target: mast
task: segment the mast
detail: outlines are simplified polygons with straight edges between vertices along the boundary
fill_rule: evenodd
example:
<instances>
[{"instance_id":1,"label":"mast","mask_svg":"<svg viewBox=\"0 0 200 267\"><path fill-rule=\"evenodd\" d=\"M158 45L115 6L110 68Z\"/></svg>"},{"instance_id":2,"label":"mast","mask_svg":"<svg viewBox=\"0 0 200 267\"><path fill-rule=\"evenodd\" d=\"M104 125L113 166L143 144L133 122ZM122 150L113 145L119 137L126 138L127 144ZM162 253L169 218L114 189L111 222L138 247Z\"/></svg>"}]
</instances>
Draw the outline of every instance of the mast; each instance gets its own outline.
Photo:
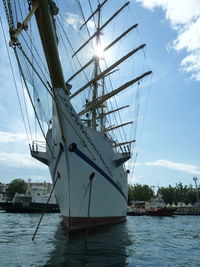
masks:
<instances>
[{"instance_id":1,"label":"mast","mask_svg":"<svg viewBox=\"0 0 200 267\"><path fill-rule=\"evenodd\" d=\"M104 7L103 6L107 1L108 0L104 0L101 4L99 4L97 8L88 18L83 24L80 28L80 30L81 30L83 26L87 24L89 21L95 14L97 12L101 9L100 8Z\"/></svg>"},{"instance_id":2,"label":"mast","mask_svg":"<svg viewBox=\"0 0 200 267\"><path fill-rule=\"evenodd\" d=\"M104 121L105 120L105 116L100 116L100 127L101 133L103 133L105 128ZM106 94L105 93L105 80L103 77L102 82L102 95ZM104 114L104 107L102 104L101 110L101 114Z\"/></svg>"},{"instance_id":3,"label":"mast","mask_svg":"<svg viewBox=\"0 0 200 267\"><path fill-rule=\"evenodd\" d=\"M131 122L127 122L116 126L110 128L106 128L105 131L105 132L112 131L119 128L133 123L133 121L129 121Z\"/></svg>"},{"instance_id":4,"label":"mast","mask_svg":"<svg viewBox=\"0 0 200 267\"><path fill-rule=\"evenodd\" d=\"M125 108L129 107L129 105L125 105L127 106L123 106L114 110L111 110L105 113L98 114L100 115L96 118L98 118L104 117L110 114L118 111Z\"/></svg>"},{"instance_id":5,"label":"mast","mask_svg":"<svg viewBox=\"0 0 200 267\"><path fill-rule=\"evenodd\" d=\"M103 30L103 28L105 28L119 13L128 5L129 5L130 2L125 3L117 12L116 12L107 20L109 21L107 21L99 28L99 32ZM80 47L79 48L72 56L73 57L84 47L96 36L98 35L98 34L97 30L84 44ZM99 8L100 10L100 7ZM93 14L94 16L94 13Z\"/></svg>"},{"instance_id":6,"label":"mast","mask_svg":"<svg viewBox=\"0 0 200 267\"><path fill-rule=\"evenodd\" d=\"M153 71L149 71L145 73L128 82L124 84L118 88L114 90L109 93L106 94L96 101L96 103L93 103L93 101L89 102L86 107L86 108L77 114L80 116L84 114L90 110L91 110L95 107L98 107L104 102L110 98L124 90L145 77L151 74L152 72Z\"/></svg>"},{"instance_id":7,"label":"mast","mask_svg":"<svg viewBox=\"0 0 200 267\"><path fill-rule=\"evenodd\" d=\"M63 128L61 121L61 111L59 107L59 101L57 98L56 89L61 88L65 89L66 87L65 82L58 51L57 46L57 39L53 19L53 15L57 15L58 10L50 10L49 1L47 0L32 0L32 6L37 5L38 7L35 13L35 16L39 31L41 40L47 63L50 75L52 86L52 90L54 98L54 105L58 115L59 124L63 142L65 139Z\"/></svg>"},{"instance_id":8,"label":"mast","mask_svg":"<svg viewBox=\"0 0 200 267\"><path fill-rule=\"evenodd\" d=\"M97 79L99 67L99 59L98 55L95 55L94 68L94 77L93 90L93 94L92 101L95 103L97 99L98 95L98 84ZM96 42L96 46L98 49L100 42L100 4L98 7L98 16L97 29ZM97 115L96 108L95 106L92 110L92 125L93 129L96 129L96 119Z\"/></svg>"},{"instance_id":9,"label":"mast","mask_svg":"<svg viewBox=\"0 0 200 267\"><path fill-rule=\"evenodd\" d=\"M91 102L87 102L84 109L78 113L78 116L83 116L87 111L91 112L91 126L95 131L97 128L97 119L100 124L98 128L103 133L105 129L105 116L99 116L98 111L99 109L100 114L104 114L104 102L141 79L150 74L152 72L147 72L133 79L117 88L117 89L105 94L105 77L115 70L115 68L134 54L145 47L144 43L129 52L123 56L110 66L101 71L100 68L100 58L97 54L87 63L84 66L68 79L69 82L72 79L93 62L94 66L94 70L92 79L72 94L69 99L73 98L84 90L90 86L92 86L93 90ZM51 3L49 0L31 0L33 7L36 6L35 13L36 20L38 27L50 75L52 84L52 90L55 101L54 106L57 112L62 135L63 139L65 139L63 133L61 120L62 116L59 106L59 101L56 91L57 88L61 88L66 89L66 86L57 47L57 39L53 16L58 14L58 10L52 10ZM72 57L76 54L90 41L95 37L96 47L100 46L101 42L100 38L102 29L122 11L129 3L128 2L120 8L108 21L101 25L101 9L102 5L99 4L97 8L90 17L94 16L94 12L97 15L96 32L74 53ZM135 28L137 27L137 23L129 28L103 49L105 52L113 46L127 34ZM101 79L101 96L99 90L99 82ZM120 110L120 108L112 111L113 112ZM110 112L106 113L110 115Z\"/></svg>"},{"instance_id":10,"label":"mast","mask_svg":"<svg viewBox=\"0 0 200 267\"><path fill-rule=\"evenodd\" d=\"M144 48L145 46L145 44L144 44L142 45L141 45L135 49L134 49L127 54L121 58L116 62L99 74L97 75L96 79L95 78L90 81L75 92L70 96L70 99L74 98L74 97L87 88L95 82L95 80L98 81L99 80L107 74L120 64L131 56L138 51Z\"/></svg>"},{"instance_id":11,"label":"mast","mask_svg":"<svg viewBox=\"0 0 200 267\"><path fill-rule=\"evenodd\" d=\"M57 40L51 13L50 12L49 1L47 0L41 0L43 1L36 0L32 0L32 2L33 6L37 4L38 5L38 9L36 10L35 15L42 43L50 75L53 88L65 88L65 83L62 69L59 57L57 46Z\"/></svg>"},{"instance_id":12,"label":"mast","mask_svg":"<svg viewBox=\"0 0 200 267\"><path fill-rule=\"evenodd\" d=\"M132 30L136 28L138 25L139 24L134 24L133 26L129 28L119 36L103 49L103 52L106 52L108 50L119 41L127 34ZM69 78L68 78L67 82L71 81L74 77L75 77L86 68L92 63L94 62L95 58L94 56L91 60L90 60L75 73Z\"/></svg>"}]
</instances>

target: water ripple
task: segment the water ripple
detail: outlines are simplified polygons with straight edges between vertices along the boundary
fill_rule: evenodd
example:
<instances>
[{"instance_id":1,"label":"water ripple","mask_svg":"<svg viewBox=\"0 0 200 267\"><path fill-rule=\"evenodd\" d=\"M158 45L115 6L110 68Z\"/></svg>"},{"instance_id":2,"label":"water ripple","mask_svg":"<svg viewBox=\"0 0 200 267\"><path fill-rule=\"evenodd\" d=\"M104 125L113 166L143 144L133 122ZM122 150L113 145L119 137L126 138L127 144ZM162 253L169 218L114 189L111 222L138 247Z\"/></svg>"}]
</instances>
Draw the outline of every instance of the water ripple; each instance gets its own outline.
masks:
<instances>
[{"instance_id":1,"label":"water ripple","mask_svg":"<svg viewBox=\"0 0 200 267\"><path fill-rule=\"evenodd\" d=\"M175 266L200 266L199 260L200 238L199 230L200 220L200 216L175 216L171 218L163 218L146 216L138 217L128 217L126 223L107 228L102 229L97 232L89 232L87 239L85 233L68 236L62 222L59 214L46 214L42 222L34 243L31 239L41 214L8 214L0 211L0 256L1 262L0 266L15 267L56 266L85 266L89 267L108 266L114 267L123 266L137 266L141 267L146 266L164 266L168 267Z\"/></svg>"}]
</instances>

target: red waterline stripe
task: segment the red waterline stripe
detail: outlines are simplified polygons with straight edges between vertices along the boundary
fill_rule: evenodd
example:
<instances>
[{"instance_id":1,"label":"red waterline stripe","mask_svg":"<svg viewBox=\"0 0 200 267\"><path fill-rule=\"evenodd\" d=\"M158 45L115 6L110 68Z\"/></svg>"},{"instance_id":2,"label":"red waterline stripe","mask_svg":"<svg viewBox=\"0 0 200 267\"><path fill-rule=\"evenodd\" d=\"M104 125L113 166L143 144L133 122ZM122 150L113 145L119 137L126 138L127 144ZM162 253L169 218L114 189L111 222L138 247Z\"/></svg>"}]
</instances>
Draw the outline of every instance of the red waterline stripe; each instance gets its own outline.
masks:
<instances>
[{"instance_id":1,"label":"red waterline stripe","mask_svg":"<svg viewBox=\"0 0 200 267\"><path fill-rule=\"evenodd\" d=\"M69 231L73 231L78 230L99 226L111 224L123 222L126 220L126 216L121 216L103 217L73 217L63 216L63 219Z\"/></svg>"}]
</instances>

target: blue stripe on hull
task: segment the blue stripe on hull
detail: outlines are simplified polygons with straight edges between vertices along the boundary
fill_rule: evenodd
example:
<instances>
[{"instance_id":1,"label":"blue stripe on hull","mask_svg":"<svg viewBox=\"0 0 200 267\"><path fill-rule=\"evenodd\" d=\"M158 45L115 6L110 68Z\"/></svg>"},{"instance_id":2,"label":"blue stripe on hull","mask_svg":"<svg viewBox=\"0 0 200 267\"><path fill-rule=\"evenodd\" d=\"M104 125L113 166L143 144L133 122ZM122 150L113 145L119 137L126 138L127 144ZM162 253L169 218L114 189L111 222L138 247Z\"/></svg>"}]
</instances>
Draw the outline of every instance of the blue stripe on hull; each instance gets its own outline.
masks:
<instances>
[{"instance_id":1,"label":"blue stripe on hull","mask_svg":"<svg viewBox=\"0 0 200 267\"><path fill-rule=\"evenodd\" d=\"M88 155L86 155L77 148L75 148L73 152L81 158L86 162L99 173L108 181L118 190L125 200L127 203L127 199L124 193L115 181L110 177L97 165L91 160L86 156Z\"/></svg>"}]
</instances>

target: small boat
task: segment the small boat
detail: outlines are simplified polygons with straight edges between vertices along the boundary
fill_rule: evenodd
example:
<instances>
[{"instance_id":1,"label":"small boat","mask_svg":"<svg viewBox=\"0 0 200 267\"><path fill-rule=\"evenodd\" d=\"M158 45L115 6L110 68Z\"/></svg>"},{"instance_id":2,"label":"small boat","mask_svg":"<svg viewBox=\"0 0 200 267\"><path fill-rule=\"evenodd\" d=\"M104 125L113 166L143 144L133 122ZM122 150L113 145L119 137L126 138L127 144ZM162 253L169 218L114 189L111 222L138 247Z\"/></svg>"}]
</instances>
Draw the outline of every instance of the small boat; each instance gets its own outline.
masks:
<instances>
[{"instance_id":1,"label":"small boat","mask_svg":"<svg viewBox=\"0 0 200 267\"><path fill-rule=\"evenodd\" d=\"M159 208L145 209L146 215L155 216L173 216L176 209L165 207L161 207Z\"/></svg>"},{"instance_id":2,"label":"small boat","mask_svg":"<svg viewBox=\"0 0 200 267\"><path fill-rule=\"evenodd\" d=\"M128 206L127 209L127 215L130 216L139 216L148 215L145 210L146 209L138 208L134 207L136 206L130 205L132 206Z\"/></svg>"},{"instance_id":3,"label":"small boat","mask_svg":"<svg viewBox=\"0 0 200 267\"><path fill-rule=\"evenodd\" d=\"M172 216L176 210L176 208L171 207L167 207L162 198L159 194L157 197L153 198L146 202L144 202L144 206L141 208L142 207L137 208L136 206L132 205L133 206L128 206L127 211L127 215L134 216L148 215L151 216Z\"/></svg>"},{"instance_id":4,"label":"small boat","mask_svg":"<svg viewBox=\"0 0 200 267\"><path fill-rule=\"evenodd\" d=\"M59 208L57 203L56 200L55 195L52 195L49 200L49 194L43 194L45 189L46 188L40 187L31 187L31 192L28 194L22 194L16 193L12 201L2 202L0 203L0 207L7 212L16 213L40 213L45 211L47 213L52 213L59 212ZM48 200L48 205L47 203Z\"/></svg>"},{"instance_id":5,"label":"small boat","mask_svg":"<svg viewBox=\"0 0 200 267\"><path fill-rule=\"evenodd\" d=\"M42 213L44 210L45 212L46 213L56 213L60 212L57 204L47 204L47 205L43 203L24 202L2 202L4 203L0 203L0 205L1 209L7 212L14 213Z\"/></svg>"},{"instance_id":6,"label":"small boat","mask_svg":"<svg viewBox=\"0 0 200 267\"><path fill-rule=\"evenodd\" d=\"M151 216L172 216L176 210L176 209L165 207L153 208L149 209L145 209L137 208L129 206L127 210L127 215L132 216L142 216L146 215Z\"/></svg>"},{"instance_id":7,"label":"small boat","mask_svg":"<svg viewBox=\"0 0 200 267\"><path fill-rule=\"evenodd\" d=\"M145 203L145 213L146 211L147 215L156 216L172 216L176 210L176 208L168 207L167 206L164 202L161 195L159 193L157 196L151 199Z\"/></svg>"}]
</instances>

